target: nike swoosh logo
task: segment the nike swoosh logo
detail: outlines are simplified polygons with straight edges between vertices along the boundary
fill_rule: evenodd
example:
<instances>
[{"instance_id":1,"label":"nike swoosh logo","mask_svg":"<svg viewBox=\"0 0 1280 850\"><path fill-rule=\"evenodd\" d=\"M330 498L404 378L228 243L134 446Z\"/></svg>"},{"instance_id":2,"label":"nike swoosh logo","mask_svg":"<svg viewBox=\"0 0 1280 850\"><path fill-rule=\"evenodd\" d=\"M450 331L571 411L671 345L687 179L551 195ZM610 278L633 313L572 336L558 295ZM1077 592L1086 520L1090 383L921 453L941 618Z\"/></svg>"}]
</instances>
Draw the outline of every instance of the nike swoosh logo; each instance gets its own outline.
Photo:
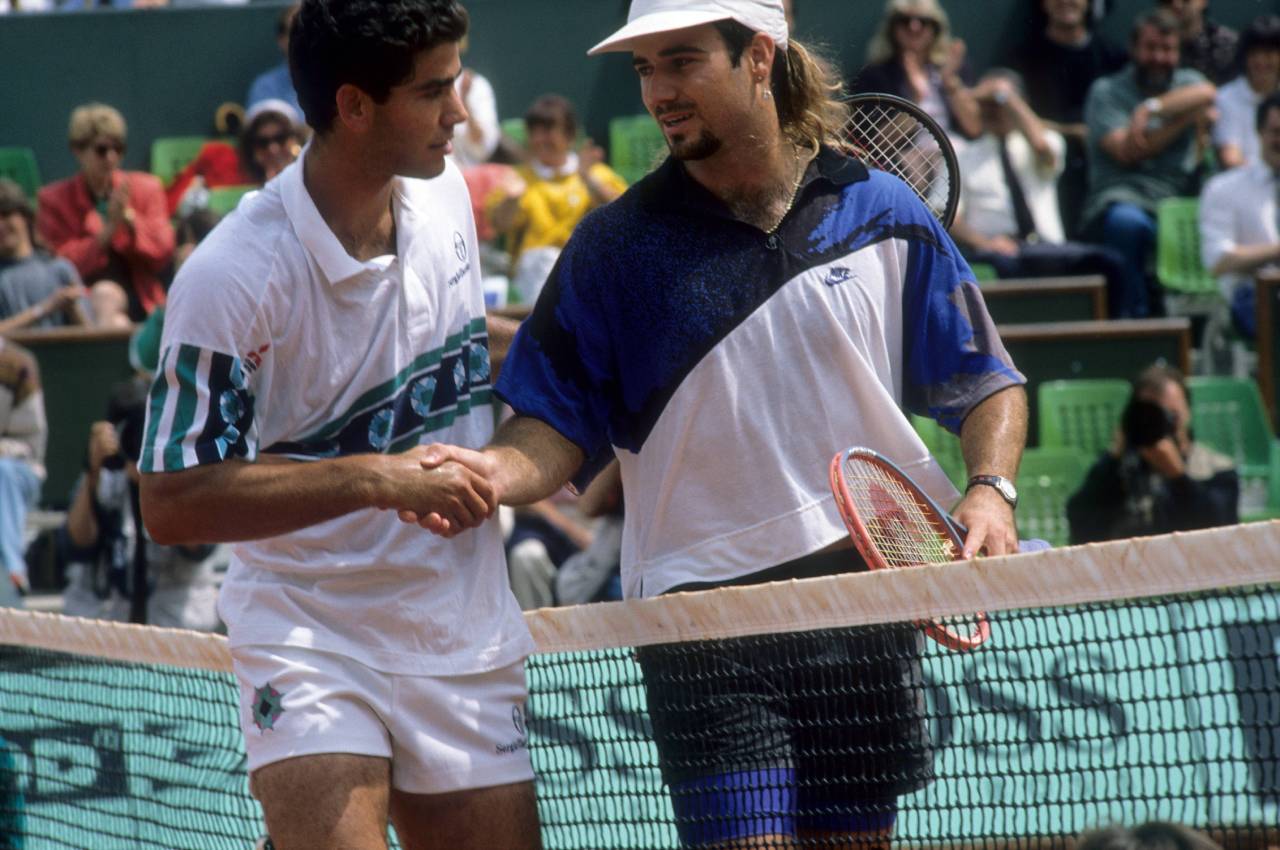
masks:
<instances>
[{"instance_id":1,"label":"nike swoosh logo","mask_svg":"<svg viewBox=\"0 0 1280 850\"><path fill-rule=\"evenodd\" d=\"M842 267L833 267L828 272L824 282L826 285L834 287L839 284L854 278L853 273L848 268Z\"/></svg>"}]
</instances>

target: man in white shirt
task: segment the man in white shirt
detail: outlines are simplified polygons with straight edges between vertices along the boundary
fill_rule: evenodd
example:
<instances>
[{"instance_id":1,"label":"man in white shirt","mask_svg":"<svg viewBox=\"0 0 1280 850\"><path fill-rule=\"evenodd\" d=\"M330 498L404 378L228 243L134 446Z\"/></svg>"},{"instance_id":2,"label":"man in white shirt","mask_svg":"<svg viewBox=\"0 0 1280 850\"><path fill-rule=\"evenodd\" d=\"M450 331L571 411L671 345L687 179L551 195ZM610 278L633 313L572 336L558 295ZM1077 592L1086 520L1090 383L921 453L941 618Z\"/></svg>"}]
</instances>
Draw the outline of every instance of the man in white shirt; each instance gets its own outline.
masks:
<instances>
[{"instance_id":1,"label":"man in white shirt","mask_svg":"<svg viewBox=\"0 0 1280 850\"><path fill-rule=\"evenodd\" d=\"M397 510L442 511L449 526L475 525L496 508L492 487L457 464L430 474L421 468L422 443L448 439L479 447L492 433L490 352L469 199L460 173L447 159L455 126L467 116L455 86L468 16L453 0L304 0L289 38L291 71L314 139L298 160L224 219L185 263L172 290L140 462L144 516L155 541L168 545L233 542L233 558L219 602L241 691L240 712L251 779L276 850L385 850L388 819L406 848L537 848L540 842L525 728L523 659L533 647L507 583L498 524L494 522L449 542L397 521Z\"/></svg>"},{"instance_id":2,"label":"man in white shirt","mask_svg":"<svg viewBox=\"0 0 1280 850\"><path fill-rule=\"evenodd\" d=\"M985 74L973 92L979 103L984 134L959 146L957 157L964 178L959 212L950 231L971 262L991 264L1000 278L1092 274L1105 275L1113 304L1118 300L1124 259L1105 247L1066 241L1058 204L1057 181L1063 171L1066 147L1063 135L1047 127L1025 101L1021 76L1010 69L996 68Z\"/></svg>"},{"instance_id":3,"label":"man in white shirt","mask_svg":"<svg viewBox=\"0 0 1280 850\"><path fill-rule=\"evenodd\" d=\"M1278 195L1280 186L1280 93L1273 93L1261 102L1256 112L1255 124L1259 142L1260 161L1219 174L1207 182L1200 199L1200 225L1202 260L1205 267L1218 278L1223 294L1231 302L1233 318L1240 330L1252 337L1256 331L1253 276L1262 268L1280 264L1280 232Z\"/></svg>"},{"instance_id":4,"label":"man in white shirt","mask_svg":"<svg viewBox=\"0 0 1280 850\"><path fill-rule=\"evenodd\" d=\"M1257 162L1259 153L1255 122L1257 107L1266 96L1280 89L1280 16L1264 15L1257 18L1242 35L1239 54L1243 57L1242 73L1217 91L1216 105L1219 115L1213 129L1213 139L1220 163L1225 170Z\"/></svg>"}]
</instances>

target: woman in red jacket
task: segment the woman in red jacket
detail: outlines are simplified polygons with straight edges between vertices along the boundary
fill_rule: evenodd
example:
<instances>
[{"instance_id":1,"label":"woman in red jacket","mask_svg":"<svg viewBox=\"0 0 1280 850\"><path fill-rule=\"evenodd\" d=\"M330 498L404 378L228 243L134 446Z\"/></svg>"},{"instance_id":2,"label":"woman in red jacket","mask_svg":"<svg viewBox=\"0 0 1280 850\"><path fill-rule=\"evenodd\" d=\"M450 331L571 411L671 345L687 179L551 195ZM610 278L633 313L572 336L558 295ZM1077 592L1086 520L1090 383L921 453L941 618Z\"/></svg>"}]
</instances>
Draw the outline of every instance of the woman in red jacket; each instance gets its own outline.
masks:
<instances>
[{"instance_id":1,"label":"woman in red jacket","mask_svg":"<svg viewBox=\"0 0 1280 850\"><path fill-rule=\"evenodd\" d=\"M174 238L162 185L156 177L142 172L127 172L120 168L128 130L121 114L110 106L94 103L81 106L72 111L69 129L70 148L81 166L79 174L45 187L39 193L37 229L47 246L74 264L86 286L106 281L117 283L128 300L130 317L138 320L164 302L164 289L159 275L173 258Z\"/></svg>"}]
</instances>

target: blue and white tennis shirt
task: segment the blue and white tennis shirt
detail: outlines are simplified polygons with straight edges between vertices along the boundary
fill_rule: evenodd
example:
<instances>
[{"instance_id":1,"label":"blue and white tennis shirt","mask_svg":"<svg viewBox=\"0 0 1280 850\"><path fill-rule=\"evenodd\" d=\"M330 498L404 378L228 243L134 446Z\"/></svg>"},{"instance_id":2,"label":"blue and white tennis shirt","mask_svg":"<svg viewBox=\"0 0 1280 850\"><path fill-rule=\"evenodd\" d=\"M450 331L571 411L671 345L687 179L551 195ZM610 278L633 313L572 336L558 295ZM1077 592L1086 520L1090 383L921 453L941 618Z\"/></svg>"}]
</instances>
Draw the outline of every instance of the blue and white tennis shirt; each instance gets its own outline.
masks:
<instances>
[{"instance_id":1,"label":"blue and white tennis shirt","mask_svg":"<svg viewBox=\"0 0 1280 850\"><path fill-rule=\"evenodd\" d=\"M393 190L398 254L361 263L349 256L323 221L304 185L301 159L221 222L183 267L169 298L158 374L151 392L141 468L144 472L174 471L239 458L275 455L305 461L369 452L393 453L434 440L479 448L492 436L493 415L483 298L470 203L461 175L452 164L433 181L397 178ZM368 509L276 538L237 544L218 607L233 644L295 645L336 652L389 672L443 675L475 672L504 666L527 654L532 644L508 585L499 527L495 522L447 541L399 521L394 512Z\"/></svg>"},{"instance_id":2,"label":"blue and white tennis shirt","mask_svg":"<svg viewBox=\"0 0 1280 850\"><path fill-rule=\"evenodd\" d=\"M624 592L630 597L654 595L681 584L732 579L815 552L846 535L827 484L827 466L836 450L866 444L891 458L944 505L957 494L904 417L903 409L932 416L954 432L975 405L998 390L1024 382L1003 348L967 264L941 227L904 183L826 148L808 167L794 208L772 236L737 220L672 159L609 206L594 211L579 224L505 364L495 391L519 413L543 420L586 452L583 479L613 452L620 460L627 505L622 560Z\"/></svg>"}]
</instances>

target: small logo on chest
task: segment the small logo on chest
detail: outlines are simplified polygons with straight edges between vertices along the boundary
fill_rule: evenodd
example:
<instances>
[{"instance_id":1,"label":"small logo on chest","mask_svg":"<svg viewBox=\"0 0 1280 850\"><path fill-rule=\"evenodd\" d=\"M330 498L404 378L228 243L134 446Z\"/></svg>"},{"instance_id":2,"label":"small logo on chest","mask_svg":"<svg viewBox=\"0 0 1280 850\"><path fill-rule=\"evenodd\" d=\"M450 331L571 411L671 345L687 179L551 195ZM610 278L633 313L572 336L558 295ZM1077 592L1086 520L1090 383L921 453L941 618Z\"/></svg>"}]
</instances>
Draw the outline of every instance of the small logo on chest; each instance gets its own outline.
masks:
<instances>
[{"instance_id":1,"label":"small logo on chest","mask_svg":"<svg viewBox=\"0 0 1280 850\"><path fill-rule=\"evenodd\" d=\"M836 266L829 269L824 279L825 284L832 287L856 278L854 274L849 268L841 266Z\"/></svg>"},{"instance_id":2,"label":"small logo on chest","mask_svg":"<svg viewBox=\"0 0 1280 850\"><path fill-rule=\"evenodd\" d=\"M453 245L455 254L460 261L465 261L467 257L467 248L465 240L460 232L455 231L453 238Z\"/></svg>"}]
</instances>

